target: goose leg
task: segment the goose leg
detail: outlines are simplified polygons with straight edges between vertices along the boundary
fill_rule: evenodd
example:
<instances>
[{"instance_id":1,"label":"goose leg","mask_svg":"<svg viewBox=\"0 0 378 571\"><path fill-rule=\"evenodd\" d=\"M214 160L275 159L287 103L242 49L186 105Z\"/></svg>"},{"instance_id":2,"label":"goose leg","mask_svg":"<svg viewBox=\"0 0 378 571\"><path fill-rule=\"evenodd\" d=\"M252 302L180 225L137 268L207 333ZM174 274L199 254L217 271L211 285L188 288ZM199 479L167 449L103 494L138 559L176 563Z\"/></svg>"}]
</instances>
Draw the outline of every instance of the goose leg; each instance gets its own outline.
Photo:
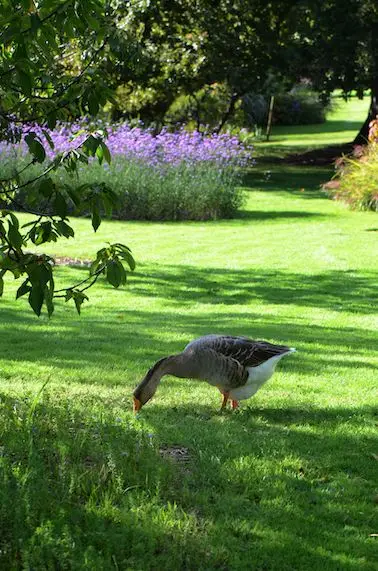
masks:
<instances>
[{"instance_id":1,"label":"goose leg","mask_svg":"<svg viewBox=\"0 0 378 571\"><path fill-rule=\"evenodd\" d=\"M240 403L236 400L232 400L231 407L232 405L232 409L234 409L238 408L239 404Z\"/></svg>"},{"instance_id":2,"label":"goose leg","mask_svg":"<svg viewBox=\"0 0 378 571\"><path fill-rule=\"evenodd\" d=\"M227 392L222 392L223 398L221 408L222 411L226 406L229 398L229 393Z\"/></svg>"}]
</instances>

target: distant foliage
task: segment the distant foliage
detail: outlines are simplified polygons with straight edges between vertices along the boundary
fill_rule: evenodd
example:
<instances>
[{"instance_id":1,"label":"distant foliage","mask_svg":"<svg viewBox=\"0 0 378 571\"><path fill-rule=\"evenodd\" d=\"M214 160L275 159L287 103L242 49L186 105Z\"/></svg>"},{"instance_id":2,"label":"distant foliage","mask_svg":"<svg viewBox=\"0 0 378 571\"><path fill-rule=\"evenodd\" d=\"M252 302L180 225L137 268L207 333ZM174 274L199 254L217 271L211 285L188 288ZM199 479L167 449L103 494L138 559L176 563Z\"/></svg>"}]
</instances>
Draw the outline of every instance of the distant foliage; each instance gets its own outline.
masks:
<instances>
[{"instance_id":1,"label":"distant foliage","mask_svg":"<svg viewBox=\"0 0 378 571\"><path fill-rule=\"evenodd\" d=\"M249 128L263 127L267 124L270 99L269 93L274 94L273 123L276 125L299 125L323 123L326 119L326 114L330 111L331 105L330 101L324 101L319 98L319 94L312 90L310 86L306 84L298 84L289 91L283 91L282 86L273 86L267 89L266 93L249 93L243 96L241 109L242 113L242 118L240 112L237 113L238 122Z\"/></svg>"},{"instance_id":2,"label":"distant foliage","mask_svg":"<svg viewBox=\"0 0 378 571\"><path fill-rule=\"evenodd\" d=\"M319 98L319 94L313 91L308 87L299 85L287 93L278 94L275 98L273 116L273 120L275 124L288 125L299 125L323 123L326 118L326 114L330 107L329 103L323 101Z\"/></svg>"},{"instance_id":3,"label":"distant foliage","mask_svg":"<svg viewBox=\"0 0 378 571\"><path fill-rule=\"evenodd\" d=\"M192 132L182 131L171 133L164 130L156 137L151 131L122 123L111 125L102 125L102 129L108 133L107 146L114 160L108 165L101 166L91 161L90 168L84 163L76 176L62 171L53 176L54 182L67 199L69 214L80 214L70 196L73 179L78 176L80 185L102 188L106 183L118 196L118 202L112 211L120 219L173 220L193 219L201 220L233 217L242 202L242 194L239 187L240 169L250 161L251 149L243 147L237 138L225 134L207 136L196 131ZM82 124L62 125L49 133L55 150L63 153L69 151L86 136ZM27 147L3 145L0 151L3 161L2 169L11 169L15 161L26 161ZM18 199L29 206L38 207L29 188L19 192ZM33 132L38 132L38 127L33 126ZM35 200L42 199L37 195Z\"/></svg>"},{"instance_id":4,"label":"distant foliage","mask_svg":"<svg viewBox=\"0 0 378 571\"><path fill-rule=\"evenodd\" d=\"M369 124L369 142L367 146L356 146L352 157L344 157L339 160L336 165L336 177L324 186L327 193L335 199L344 201L353 209L378 211L378 117Z\"/></svg>"}]
</instances>

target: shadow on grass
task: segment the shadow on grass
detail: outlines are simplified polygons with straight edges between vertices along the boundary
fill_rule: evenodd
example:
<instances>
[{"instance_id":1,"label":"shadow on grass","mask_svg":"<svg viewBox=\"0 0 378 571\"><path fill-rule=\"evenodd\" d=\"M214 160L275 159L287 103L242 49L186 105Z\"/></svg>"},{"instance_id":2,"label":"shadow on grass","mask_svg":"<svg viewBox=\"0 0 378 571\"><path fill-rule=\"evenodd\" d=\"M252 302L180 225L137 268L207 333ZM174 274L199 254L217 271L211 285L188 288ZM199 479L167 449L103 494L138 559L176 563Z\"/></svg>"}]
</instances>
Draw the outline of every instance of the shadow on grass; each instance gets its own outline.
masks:
<instances>
[{"instance_id":1,"label":"shadow on grass","mask_svg":"<svg viewBox=\"0 0 378 571\"><path fill-rule=\"evenodd\" d=\"M321 185L330 180L334 173L332 169L326 169L322 167L293 167L282 165L269 168L269 163L265 169L261 164L258 168L254 169L244 175L243 180L243 186L250 190L255 190L283 192L292 192L311 191L311 198L317 197L327 199L326 194L321 191Z\"/></svg>"},{"instance_id":2,"label":"shadow on grass","mask_svg":"<svg viewBox=\"0 0 378 571\"><path fill-rule=\"evenodd\" d=\"M272 134L273 136L272 141L273 145L276 140L279 140L274 137L284 136L282 140L287 140L287 136L291 137L297 135L307 137L303 144L309 144L310 136L311 134L315 135L325 133L337 133L347 131L355 131L356 135L359 131L363 123L364 119L362 121L327 119L328 120L322 123L296 125L278 126L273 126Z\"/></svg>"},{"instance_id":3,"label":"shadow on grass","mask_svg":"<svg viewBox=\"0 0 378 571\"><path fill-rule=\"evenodd\" d=\"M341 120L337 120L327 119L326 123L322 123L317 129L317 126L313 126L313 130L310 132L317 133L334 133L348 131L354 131L358 133L362 125L363 121ZM302 130L298 131L303 133L303 125ZM294 133L297 131L293 130L292 132ZM308 130L304 132L309 132Z\"/></svg>"},{"instance_id":4,"label":"shadow on grass","mask_svg":"<svg viewBox=\"0 0 378 571\"><path fill-rule=\"evenodd\" d=\"M136 273L133 278L132 291L140 295L151 296L150 283L154 283L154 294L175 304L183 305L195 303L232 305L237 304L246 304L256 301L272 304L314 307L330 310L364 313L372 313L377 301L377 289L373 272L356 275L353 271L342 271L332 270L311 275L283 271L235 270L220 268L199 269L192 266L167 266L163 269L154 271L153 275L148 273Z\"/></svg>"},{"instance_id":5,"label":"shadow on grass","mask_svg":"<svg viewBox=\"0 0 378 571\"><path fill-rule=\"evenodd\" d=\"M52 397L47 388L32 411L30 401L0 394L2 425L1 437L0 542L0 564L2 569L181 569L187 559L193 562L209 561L203 543L192 530L180 534L180 529L188 523L181 510L166 505L165 483L170 479L170 467L157 453L148 435L139 429L132 418L122 420L114 415L114 401L107 410L95 397L79 404L76 399Z\"/></svg>"},{"instance_id":6,"label":"shadow on grass","mask_svg":"<svg viewBox=\"0 0 378 571\"><path fill-rule=\"evenodd\" d=\"M252 560L255 569L284 570L294 569L335 570L344 569L352 571L373 570L375 547L368 537L373 529L373 496L376 476L375 439L364 433L363 428L374 421L375 408L300 409L252 408L233 413L209 416L207 407L194 404L170 408L158 407L146 408L138 421L122 411L122 404L110 398L99 401L93 393L80 400L55 396L47 387L31 415L30 402L1 394L2 413L5 419L2 432L2 476L0 522L1 552L4 568L20 569L25 568L157 569L220 570L249 569ZM174 445L186 447L190 461L184 465L162 458L160 448Z\"/></svg>"},{"instance_id":7,"label":"shadow on grass","mask_svg":"<svg viewBox=\"0 0 378 571\"><path fill-rule=\"evenodd\" d=\"M329 214L325 215L321 213L316 212L296 211L279 211L247 210L245 211L241 211L237 216L238 219L249 220L255 222L263 222L267 221L271 222L278 221L280 222L286 219L306 219L313 218L317 219L321 218L325 216L328 218L332 215Z\"/></svg>"}]
</instances>

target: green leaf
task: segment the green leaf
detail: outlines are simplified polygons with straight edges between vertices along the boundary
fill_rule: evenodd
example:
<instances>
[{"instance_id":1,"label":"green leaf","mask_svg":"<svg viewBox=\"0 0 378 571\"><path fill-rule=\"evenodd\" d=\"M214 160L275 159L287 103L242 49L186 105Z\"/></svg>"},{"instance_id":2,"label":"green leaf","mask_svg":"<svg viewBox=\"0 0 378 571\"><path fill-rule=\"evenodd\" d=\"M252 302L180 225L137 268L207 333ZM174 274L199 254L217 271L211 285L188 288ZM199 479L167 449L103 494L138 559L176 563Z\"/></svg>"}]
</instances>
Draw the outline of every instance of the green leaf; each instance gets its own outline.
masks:
<instances>
[{"instance_id":1,"label":"green leaf","mask_svg":"<svg viewBox=\"0 0 378 571\"><path fill-rule=\"evenodd\" d=\"M105 267L105 264L103 260L101 259L97 259L93 261L90 267L90 275L94 275L100 268L101 266Z\"/></svg>"},{"instance_id":2,"label":"green leaf","mask_svg":"<svg viewBox=\"0 0 378 571\"><path fill-rule=\"evenodd\" d=\"M101 142L101 146L103 153L103 157L105 161L109 164L111 164L111 155L109 149L105 143L104 141Z\"/></svg>"},{"instance_id":3,"label":"green leaf","mask_svg":"<svg viewBox=\"0 0 378 571\"><path fill-rule=\"evenodd\" d=\"M81 203L81 200L79 192L80 188L82 187L79 187L79 189L71 189L73 188L66 186L68 187L65 187L68 194L70 198L76 207L79 207Z\"/></svg>"},{"instance_id":4,"label":"green leaf","mask_svg":"<svg viewBox=\"0 0 378 571\"><path fill-rule=\"evenodd\" d=\"M73 291L71 289L67 289L66 292L65 298L65 302L69 301L73 296Z\"/></svg>"},{"instance_id":5,"label":"green leaf","mask_svg":"<svg viewBox=\"0 0 378 571\"><path fill-rule=\"evenodd\" d=\"M72 227L68 225L65 221L61 220L57 221L54 221L54 225L58 233L63 236L67 238L72 237L74 237L74 231Z\"/></svg>"},{"instance_id":6,"label":"green leaf","mask_svg":"<svg viewBox=\"0 0 378 571\"><path fill-rule=\"evenodd\" d=\"M42 144L37 140L37 136L34 132L30 132L23 138L28 146L30 153L36 158L37 162L41 163L45 160L46 156L45 150Z\"/></svg>"},{"instance_id":7,"label":"green leaf","mask_svg":"<svg viewBox=\"0 0 378 571\"><path fill-rule=\"evenodd\" d=\"M17 227L9 222L8 239L14 249L18 250L22 249L21 248L23 243L23 239Z\"/></svg>"},{"instance_id":8,"label":"green leaf","mask_svg":"<svg viewBox=\"0 0 378 571\"><path fill-rule=\"evenodd\" d=\"M46 153L44 148L42 144L37 140L35 140L33 144L32 151L32 153L35 157L38 162L41 163L45 160L46 156Z\"/></svg>"},{"instance_id":9,"label":"green leaf","mask_svg":"<svg viewBox=\"0 0 378 571\"><path fill-rule=\"evenodd\" d=\"M99 110L99 104L98 99L95 94L91 93L88 97L88 108L91 115L97 115L97 114Z\"/></svg>"},{"instance_id":10,"label":"green leaf","mask_svg":"<svg viewBox=\"0 0 378 571\"><path fill-rule=\"evenodd\" d=\"M36 33L42 24L40 19L38 13L33 12L30 16L31 24L31 29L33 33Z\"/></svg>"},{"instance_id":11,"label":"green leaf","mask_svg":"<svg viewBox=\"0 0 378 571\"><path fill-rule=\"evenodd\" d=\"M26 279L18 289L16 295L16 299L17 299L30 292L32 288L31 287L29 283L29 279Z\"/></svg>"},{"instance_id":12,"label":"green leaf","mask_svg":"<svg viewBox=\"0 0 378 571\"><path fill-rule=\"evenodd\" d=\"M47 116L47 124L49 128L51 130L55 128L57 121L57 114L55 110L50 112L49 112Z\"/></svg>"},{"instance_id":13,"label":"green leaf","mask_svg":"<svg viewBox=\"0 0 378 571\"><path fill-rule=\"evenodd\" d=\"M44 289L46 285L52 278L52 266L47 262L41 263L37 263L31 264L27 267L27 272L31 283L33 287L40 288L43 294Z\"/></svg>"},{"instance_id":14,"label":"green leaf","mask_svg":"<svg viewBox=\"0 0 378 571\"><path fill-rule=\"evenodd\" d=\"M38 316L40 316L43 303L44 299L44 289L43 287L42 289L40 285L33 285L32 289L29 294L29 303L33 310L36 314Z\"/></svg>"},{"instance_id":15,"label":"green leaf","mask_svg":"<svg viewBox=\"0 0 378 571\"><path fill-rule=\"evenodd\" d=\"M16 215L11 212L7 211L5 211L6 215L9 215L12 221L12 223L16 228L17 230L19 227L19 221Z\"/></svg>"},{"instance_id":16,"label":"green leaf","mask_svg":"<svg viewBox=\"0 0 378 571\"><path fill-rule=\"evenodd\" d=\"M78 313L80 314L81 312L81 306L85 300L88 300L88 297L83 292L79 291L74 291L72 292L72 296L74 299L75 305Z\"/></svg>"},{"instance_id":17,"label":"green leaf","mask_svg":"<svg viewBox=\"0 0 378 571\"><path fill-rule=\"evenodd\" d=\"M52 241L56 241L57 237L55 232L52 230L52 226L51 222L47 221L35 227L34 232L30 232L30 239L34 244L39 245L43 243Z\"/></svg>"},{"instance_id":18,"label":"green leaf","mask_svg":"<svg viewBox=\"0 0 378 571\"><path fill-rule=\"evenodd\" d=\"M132 271L134 271L136 266L135 260L134 259L130 252L124 251L123 252L119 252L119 257L120 257L126 261Z\"/></svg>"},{"instance_id":19,"label":"green leaf","mask_svg":"<svg viewBox=\"0 0 378 571\"><path fill-rule=\"evenodd\" d=\"M44 129L42 129L42 131L49 145L52 150L54 149L54 143L49 133Z\"/></svg>"},{"instance_id":20,"label":"green leaf","mask_svg":"<svg viewBox=\"0 0 378 571\"><path fill-rule=\"evenodd\" d=\"M53 294L54 291L53 284L50 288L48 287L45 288L44 297L49 318L50 317L54 311Z\"/></svg>"},{"instance_id":21,"label":"green leaf","mask_svg":"<svg viewBox=\"0 0 378 571\"><path fill-rule=\"evenodd\" d=\"M65 197L59 192L56 192L55 198L54 201L54 209L57 214L62 218L65 218L67 214L68 209Z\"/></svg>"},{"instance_id":22,"label":"green leaf","mask_svg":"<svg viewBox=\"0 0 378 571\"><path fill-rule=\"evenodd\" d=\"M93 207L91 218L92 222L92 226L95 232L96 232L101 223L101 219L98 208L97 207Z\"/></svg>"},{"instance_id":23,"label":"green leaf","mask_svg":"<svg viewBox=\"0 0 378 571\"><path fill-rule=\"evenodd\" d=\"M33 83L31 75L27 72L26 73L25 69L20 67L20 65L17 65L17 74L20 86L21 86L23 92L27 95L31 95L31 94Z\"/></svg>"},{"instance_id":24,"label":"green leaf","mask_svg":"<svg viewBox=\"0 0 378 571\"><path fill-rule=\"evenodd\" d=\"M122 284L126 283L126 273L121 263L117 260L112 259L108 261L106 265L106 276L108 281L113 287L118 288Z\"/></svg>"},{"instance_id":25,"label":"green leaf","mask_svg":"<svg viewBox=\"0 0 378 571\"><path fill-rule=\"evenodd\" d=\"M109 218L111 218L113 210L113 201L108 198L106 194L103 194L102 197L102 201L105 211L106 216Z\"/></svg>"},{"instance_id":26,"label":"green leaf","mask_svg":"<svg viewBox=\"0 0 378 571\"><path fill-rule=\"evenodd\" d=\"M129 248L125 245L118 243L117 243L113 245L117 251L119 257L120 257L126 261L132 271L135 269L136 265L135 259L133 257L130 248Z\"/></svg>"},{"instance_id":27,"label":"green leaf","mask_svg":"<svg viewBox=\"0 0 378 571\"><path fill-rule=\"evenodd\" d=\"M2 275L0 275L0 298L3 294L4 288L4 281Z\"/></svg>"},{"instance_id":28,"label":"green leaf","mask_svg":"<svg viewBox=\"0 0 378 571\"><path fill-rule=\"evenodd\" d=\"M104 157L104 151L102 145L102 141L101 144L97 147L96 151L96 155L98 159L100 165L102 164Z\"/></svg>"},{"instance_id":29,"label":"green leaf","mask_svg":"<svg viewBox=\"0 0 378 571\"><path fill-rule=\"evenodd\" d=\"M82 146L83 152L90 156L94 156L98 147L100 143L100 140L92 135L91 135L83 142Z\"/></svg>"},{"instance_id":30,"label":"green leaf","mask_svg":"<svg viewBox=\"0 0 378 571\"><path fill-rule=\"evenodd\" d=\"M47 198L51 196L51 195L55 189L55 184L51 178L52 177L44 177L39 183L38 190L43 196Z\"/></svg>"}]
</instances>

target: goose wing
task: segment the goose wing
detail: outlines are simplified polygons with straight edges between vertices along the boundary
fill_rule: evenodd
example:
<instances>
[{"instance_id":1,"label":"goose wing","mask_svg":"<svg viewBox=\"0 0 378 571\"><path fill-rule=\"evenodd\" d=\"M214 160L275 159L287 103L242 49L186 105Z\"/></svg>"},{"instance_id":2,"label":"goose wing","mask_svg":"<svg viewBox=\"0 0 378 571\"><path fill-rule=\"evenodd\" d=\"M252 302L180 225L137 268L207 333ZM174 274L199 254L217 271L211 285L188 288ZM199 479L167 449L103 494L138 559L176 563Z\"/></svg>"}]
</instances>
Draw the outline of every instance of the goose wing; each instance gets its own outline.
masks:
<instances>
[{"instance_id":1,"label":"goose wing","mask_svg":"<svg viewBox=\"0 0 378 571\"><path fill-rule=\"evenodd\" d=\"M243 386L246 382L248 378L248 370L239 362L230 356L227 356L208 346L200 348L190 348L189 351L195 354L197 370L197 378L204 380L213 385L227 392L233 389Z\"/></svg>"},{"instance_id":2,"label":"goose wing","mask_svg":"<svg viewBox=\"0 0 378 571\"><path fill-rule=\"evenodd\" d=\"M209 348L219 354L236 361L244 367L255 367L263 363L276 355L281 355L291 351L288 346L274 344L260 340L253 340L246 337L236 336L214 335L208 335L197 339L188 345L186 349L191 348L199 350Z\"/></svg>"}]
</instances>

